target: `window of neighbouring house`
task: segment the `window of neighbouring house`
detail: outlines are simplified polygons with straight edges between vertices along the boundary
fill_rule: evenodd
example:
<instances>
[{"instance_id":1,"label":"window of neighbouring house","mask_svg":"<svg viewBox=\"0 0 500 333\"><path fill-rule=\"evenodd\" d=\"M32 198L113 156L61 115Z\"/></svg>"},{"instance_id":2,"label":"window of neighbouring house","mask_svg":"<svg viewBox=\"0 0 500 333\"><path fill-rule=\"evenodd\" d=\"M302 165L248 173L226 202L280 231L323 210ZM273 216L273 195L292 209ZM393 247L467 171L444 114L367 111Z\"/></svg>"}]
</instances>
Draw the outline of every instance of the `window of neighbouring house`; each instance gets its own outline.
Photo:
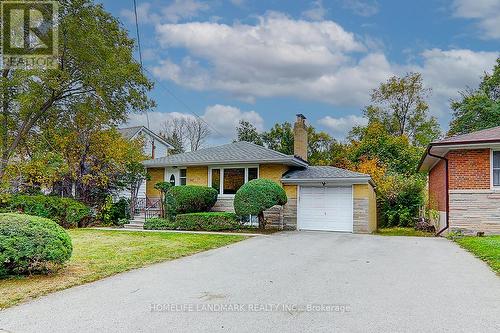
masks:
<instances>
[{"instance_id":1,"label":"window of neighbouring house","mask_svg":"<svg viewBox=\"0 0 500 333\"><path fill-rule=\"evenodd\" d=\"M173 174L170 176L170 180L169 181L172 186L175 186L175 177Z\"/></svg>"},{"instance_id":2,"label":"window of neighbouring house","mask_svg":"<svg viewBox=\"0 0 500 333\"><path fill-rule=\"evenodd\" d=\"M217 190L217 191L220 195L220 169L212 169L211 180L211 187Z\"/></svg>"},{"instance_id":3,"label":"window of neighbouring house","mask_svg":"<svg viewBox=\"0 0 500 333\"><path fill-rule=\"evenodd\" d=\"M187 183L187 179L186 174L187 176L187 170L185 169L180 169L180 175L179 177L180 181L180 185L186 185Z\"/></svg>"},{"instance_id":4,"label":"window of neighbouring house","mask_svg":"<svg viewBox=\"0 0 500 333\"><path fill-rule=\"evenodd\" d=\"M496 186L500 186L500 151L494 151L493 154L493 185Z\"/></svg>"},{"instance_id":5,"label":"window of neighbouring house","mask_svg":"<svg viewBox=\"0 0 500 333\"><path fill-rule=\"evenodd\" d=\"M236 194L237 190L245 183L245 168L230 168L224 169L223 188L223 194Z\"/></svg>"}]
</instances>

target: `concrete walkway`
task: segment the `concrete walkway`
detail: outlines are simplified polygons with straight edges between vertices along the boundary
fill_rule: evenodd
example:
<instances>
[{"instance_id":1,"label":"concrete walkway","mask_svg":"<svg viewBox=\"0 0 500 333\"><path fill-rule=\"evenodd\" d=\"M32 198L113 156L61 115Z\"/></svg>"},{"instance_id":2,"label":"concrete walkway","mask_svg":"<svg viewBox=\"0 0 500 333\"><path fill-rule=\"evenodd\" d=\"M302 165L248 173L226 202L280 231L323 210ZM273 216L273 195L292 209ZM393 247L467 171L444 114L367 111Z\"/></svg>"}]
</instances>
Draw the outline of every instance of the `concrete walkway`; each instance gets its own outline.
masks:
<instances>
[{"instance_id":1,"label":"concrete walkway","mask_svg":"<svg viewBox=\"0 0 500 333\"><path fill-rule=\"evenodd\" d=\"M0 328L9 332L466 332L500 332L500 280L485 264L446 239L401 237L305 232L289 232L263 237L255 237L233 245L122 274L93 283L56 293L29 303L0 312Z\"/></svg>"}]
</instances>

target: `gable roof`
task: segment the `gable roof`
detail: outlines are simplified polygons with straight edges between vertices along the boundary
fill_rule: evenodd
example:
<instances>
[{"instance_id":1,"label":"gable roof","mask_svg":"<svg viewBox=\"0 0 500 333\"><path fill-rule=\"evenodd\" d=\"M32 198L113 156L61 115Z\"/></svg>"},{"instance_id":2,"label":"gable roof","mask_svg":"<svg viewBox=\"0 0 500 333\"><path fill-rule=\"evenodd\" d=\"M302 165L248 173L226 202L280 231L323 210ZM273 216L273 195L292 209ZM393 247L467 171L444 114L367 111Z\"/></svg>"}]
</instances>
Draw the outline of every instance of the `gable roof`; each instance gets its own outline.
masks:
<instances>
[{"instance_id":1,"label":"gable roof","mask_svg":"<svg viewBox=\"0 0 500 333\"><path fill-rule=\"evenodd\" d=\"M147 167L184 166L207 165L234 164L267 163L276 163L304 167L308 165L305 161L292 155L288 155L248 142L241 141L219 146L202 149L196 151L177 154L146 161L142 163Z\"/></svg>"},{"instance_id":2,"label":"gable roof","mask_svg":"<svg viewBox=\"0 0 500 333\"><path fill-rule=\"evenodd\" d=\"M136 127L121 128L117 129L120 134L125 138L128 140L132 140L133 139L141 132L145 132L156 139L157 140L170 148L174 147L163 138L147 128L143 126L134 126Z\"/></svg>"},{"instance_id":3,"label":"gable roof","mask_svg":"<svg viewBox=\"0 0 500 333\"><path fill-rule=\"evenodd\" d=\"M418 171L428 171L432 169L440 159L429 154L444 157L452 149L459 149L486 148L492 145L500 145L500 126L495 127L478 131L467 134L454 136L430 143L421 159L418 167Z\"/></svg>"},{"instance_id":4,"label":"gable roof","mask_svg":"<svg viewBox=\"0 0 500 333\"><path fill-rule=\"evenodd\" d=\"M293 183L306 181L311 182L345 181L353 181L368 182L372 183L370 175L330 166L308 166L307 168L292 170L288 171L282 178L283 183Z\"/></svg>"}]
</instances>

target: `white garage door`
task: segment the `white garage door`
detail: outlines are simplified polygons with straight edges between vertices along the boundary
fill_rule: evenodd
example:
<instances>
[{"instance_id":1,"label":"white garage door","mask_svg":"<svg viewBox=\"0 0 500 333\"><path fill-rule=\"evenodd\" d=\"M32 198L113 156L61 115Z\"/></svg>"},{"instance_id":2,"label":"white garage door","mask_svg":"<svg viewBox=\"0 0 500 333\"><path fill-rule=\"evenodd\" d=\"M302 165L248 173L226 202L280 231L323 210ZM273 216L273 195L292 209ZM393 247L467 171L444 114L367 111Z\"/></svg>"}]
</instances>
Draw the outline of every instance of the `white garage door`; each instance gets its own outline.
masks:
<instances>
[{"instance_id":1,"label":"white garage door","mask_svg":"<svg viewBox=\"0 0 500 333\"><path fill-rule=\"evenodd\" d=\"M302 230L315 230L336 231L353 232L353 207L352 186L346 187L308 187L300 186L298 214L298 228Z\"/></svg>"}]
</instances>

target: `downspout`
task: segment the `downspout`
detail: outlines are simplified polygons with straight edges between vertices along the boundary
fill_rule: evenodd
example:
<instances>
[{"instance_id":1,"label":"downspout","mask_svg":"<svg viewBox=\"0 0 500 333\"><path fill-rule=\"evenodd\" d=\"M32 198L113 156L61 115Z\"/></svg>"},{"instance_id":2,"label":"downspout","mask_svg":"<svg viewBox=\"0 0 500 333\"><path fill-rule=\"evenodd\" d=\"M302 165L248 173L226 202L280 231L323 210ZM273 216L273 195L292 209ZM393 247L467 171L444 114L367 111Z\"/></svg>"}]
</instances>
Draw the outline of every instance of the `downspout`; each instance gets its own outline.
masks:
<instances>
[{"instance_id":1,"label":"downspout","mask_svg":"<svg viewBox=\"0 0 500 333\"><path fill-rule=\"evenodd\" d=\"M436 236L440 236L443 232L449 228L449 210L450 212L449 204L450 200L449 191L449 162L447 158L445 157L440 156L432 154L431 151L432 147L430 147L428 151L428 155L432 157L437 158L444 161L445 163L445 172L446 178L445 182L446 198L446 223L445 227L440 230L436 233Z\"/></svg>"}]
</instances>

